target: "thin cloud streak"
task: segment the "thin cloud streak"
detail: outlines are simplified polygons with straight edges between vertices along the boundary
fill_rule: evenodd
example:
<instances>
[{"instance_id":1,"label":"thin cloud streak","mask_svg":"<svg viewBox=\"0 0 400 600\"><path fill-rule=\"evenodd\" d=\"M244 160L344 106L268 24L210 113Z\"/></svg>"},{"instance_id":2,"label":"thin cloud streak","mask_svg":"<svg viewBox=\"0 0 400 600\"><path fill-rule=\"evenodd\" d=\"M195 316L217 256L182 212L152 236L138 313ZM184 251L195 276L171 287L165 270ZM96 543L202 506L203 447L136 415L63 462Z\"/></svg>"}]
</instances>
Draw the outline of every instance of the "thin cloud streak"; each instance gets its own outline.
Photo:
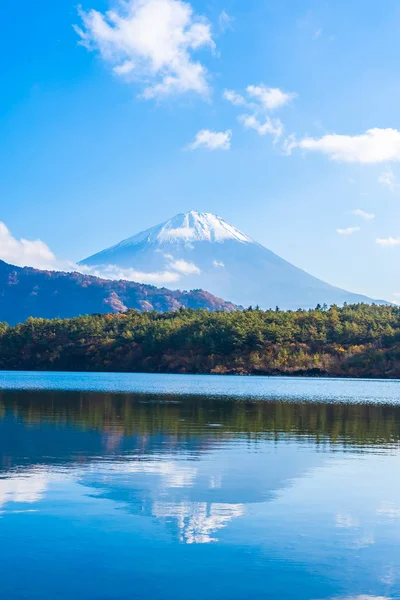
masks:
<instances>
[{"instance_id":1,"label":"thin cloud streak","mask_svg":"<svg viewBox=\"0 0 400 600\"><path fill-rule=\"evenodd\" d=\"M376 241L377 244L384 247L391 247L400 246L400 237L390 237L386 238L377 238Z\"/></svg>"},{"instance_id":2,"label":"thin cloud streak","mask_svg":"<svg viewBox=\"0 0 400 600\"><path fill-rule=\"evenodd\" d=\"M363 210L358 208L353 210L353 215L358 216L365 220L366 221L371 221L375 219L375 214L371 213L369 213Z\"/></svg>"},{"instance_id":3,"label":"thin cloud streak","mask_svg":"<svg viewBox=\"0 0 400 600\"><path fill-rule=\"evenodd\" d=\"M344 236L349 236L356 232L360 231L360 227L350 227L346 228L340 228L336 229L336 231L339 235Z\"/></svg>"}]
</instances>

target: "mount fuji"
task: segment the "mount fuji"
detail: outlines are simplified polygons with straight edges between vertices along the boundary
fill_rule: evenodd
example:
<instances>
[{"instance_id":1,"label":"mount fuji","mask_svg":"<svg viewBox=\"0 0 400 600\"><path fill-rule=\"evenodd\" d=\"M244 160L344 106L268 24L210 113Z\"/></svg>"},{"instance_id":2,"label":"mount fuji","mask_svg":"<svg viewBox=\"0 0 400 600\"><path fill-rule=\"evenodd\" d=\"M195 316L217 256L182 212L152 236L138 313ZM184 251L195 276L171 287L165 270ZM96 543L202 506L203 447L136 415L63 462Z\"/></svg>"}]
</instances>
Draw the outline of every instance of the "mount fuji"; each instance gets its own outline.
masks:
<instances>
[{"instance_id":1,"label":"mount fuji","mask_svg":"<svg viewBox=\"0 0 400 600\"><path fill-rule=\"evenodd\" d=\"M79 264L98 274L133 279L142 283L166 284L170 287L204 289L220 297L243 306L258 305L264 309L279 307L283 309L314 308L317 304L372 303L372 299L330 285L294 266L217 216L209 213L192 211L180 214L165 222L138 234L83 260Z\"/></svg>"}]
</instances>

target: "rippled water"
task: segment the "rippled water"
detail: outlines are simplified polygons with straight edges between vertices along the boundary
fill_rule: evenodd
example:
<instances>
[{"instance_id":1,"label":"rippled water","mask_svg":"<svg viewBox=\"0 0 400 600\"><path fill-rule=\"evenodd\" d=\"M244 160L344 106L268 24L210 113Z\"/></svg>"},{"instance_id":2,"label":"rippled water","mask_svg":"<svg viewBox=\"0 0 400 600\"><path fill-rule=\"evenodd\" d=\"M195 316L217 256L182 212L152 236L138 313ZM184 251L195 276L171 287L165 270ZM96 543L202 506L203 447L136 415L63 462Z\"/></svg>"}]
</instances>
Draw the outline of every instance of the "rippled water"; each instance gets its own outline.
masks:
<instances>
[{"instance_id":1,"label":"rippled water","mask_svg":"<svg viewBox=\"0 0 400 600\"><path fill-rule=\"evenodd\" d=\"M0 494L0 597L6 599L76 599L225 600L260 599L299 600L400 598L400 382L337 380L130 375L0 373Z\"/></svg>"}]
</instances>

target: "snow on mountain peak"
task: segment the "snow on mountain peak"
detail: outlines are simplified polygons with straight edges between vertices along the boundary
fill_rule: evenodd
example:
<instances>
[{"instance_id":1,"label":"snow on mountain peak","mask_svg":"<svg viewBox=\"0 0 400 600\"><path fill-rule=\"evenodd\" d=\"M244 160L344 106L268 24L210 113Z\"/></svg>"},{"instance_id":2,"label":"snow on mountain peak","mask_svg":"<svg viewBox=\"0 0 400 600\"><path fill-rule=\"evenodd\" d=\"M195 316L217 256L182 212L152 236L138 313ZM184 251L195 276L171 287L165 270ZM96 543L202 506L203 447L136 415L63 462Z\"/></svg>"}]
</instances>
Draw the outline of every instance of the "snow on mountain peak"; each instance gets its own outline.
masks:
<instances>
[{"instance_id":1,"label":"snow on mountain peak","mask_svg":"<svg viewBox=\"0 0 400 600\"><path fill-rule=\"evenodd\" d=\"M133 244L145 241L156 243L177 243L190 244L204 241L221 243L228 240L232 240L243 243L252 243L253 240L225 221L221 218L213 214L204 212L190 211L190 212L179 214L166 222L153 228L139 234L125 241L125 244Z\"/></svg>"}]
</instances>

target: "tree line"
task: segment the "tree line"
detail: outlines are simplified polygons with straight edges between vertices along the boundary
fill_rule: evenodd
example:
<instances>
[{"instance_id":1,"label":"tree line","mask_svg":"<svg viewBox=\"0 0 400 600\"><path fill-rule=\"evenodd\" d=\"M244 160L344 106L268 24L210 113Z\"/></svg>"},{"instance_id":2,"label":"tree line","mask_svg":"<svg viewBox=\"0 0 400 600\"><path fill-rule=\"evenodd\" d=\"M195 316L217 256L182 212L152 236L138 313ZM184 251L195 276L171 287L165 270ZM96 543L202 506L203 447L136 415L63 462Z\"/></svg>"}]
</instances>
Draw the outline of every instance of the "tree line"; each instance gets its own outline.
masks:
<instances>
[{"instance_id":1,"label":"tree line","mask_svg":"<svg viewBox=\"0 0 400 600\"><path fill-rule=\"evenodd\" d=\"M13 327L0 322L0 369L19 370L102 371L186 373L317 375L365 377L400 377L400 307L362 304L342 306L318 306L313 310L283 311L278 309L263 311L256 307L234 312L210 312L206 310L182 309L168 313L129 311L119 314L96 314L67 319L52 319L31 318Z\"/></svg>"}]
</instances>

